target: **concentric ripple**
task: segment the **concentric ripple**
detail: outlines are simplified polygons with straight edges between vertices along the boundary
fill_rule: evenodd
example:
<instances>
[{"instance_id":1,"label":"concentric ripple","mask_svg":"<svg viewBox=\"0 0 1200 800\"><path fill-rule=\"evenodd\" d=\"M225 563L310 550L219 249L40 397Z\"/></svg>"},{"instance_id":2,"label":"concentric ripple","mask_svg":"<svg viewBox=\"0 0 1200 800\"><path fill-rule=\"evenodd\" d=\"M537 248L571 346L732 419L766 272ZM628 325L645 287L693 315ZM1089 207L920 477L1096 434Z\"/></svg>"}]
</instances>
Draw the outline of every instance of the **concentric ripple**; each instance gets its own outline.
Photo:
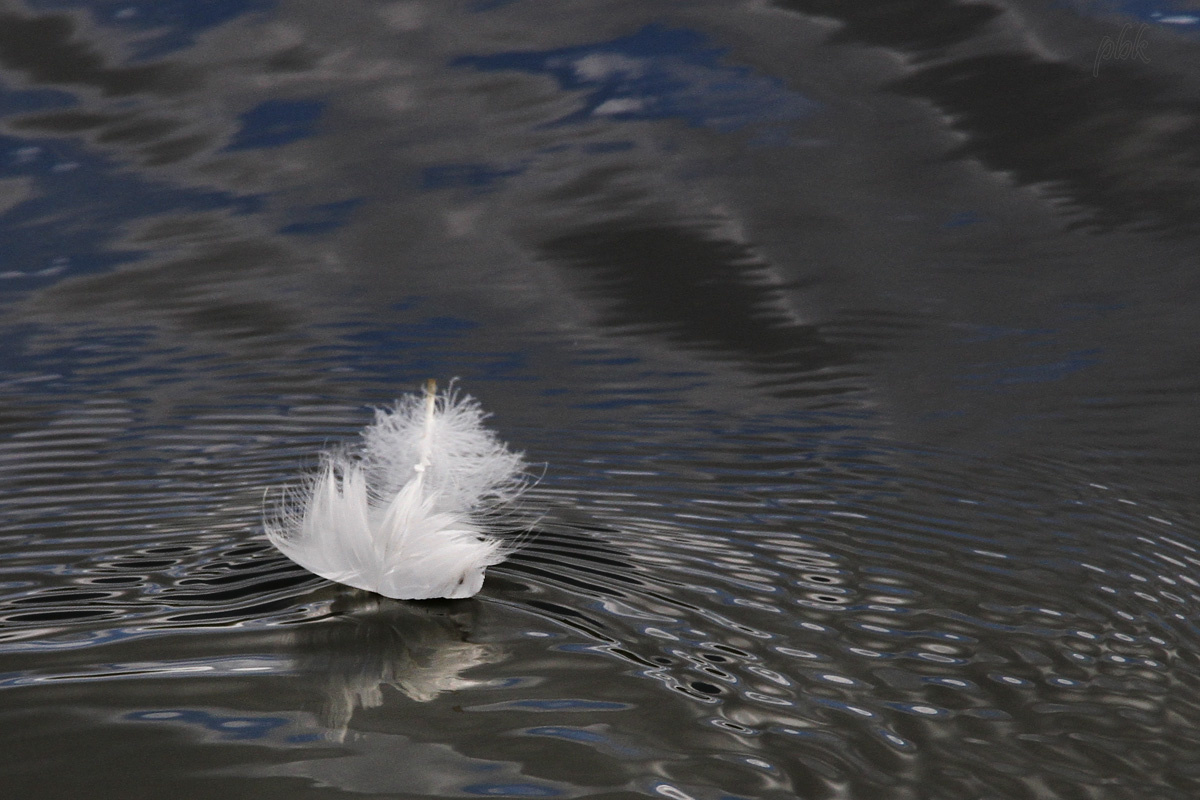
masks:
<instances>
[{"instance_id":1,"label":"concentric ripple","mask_svg":"<svg viewBox=\"0 0 1200 800\"><path fill-rule=\"evenodd\" d=\"M530 786L572 786L557 760L582 757L608 784L696 797L716 788L740 796L870 796L884 790L915 796L1026 796L1086 788L1109 797L1184 797L1195 768L1198 672L1195 610L1200 601L1200 539L1186 514L1046 460L1008 464L902 446L869 434L856 413L734 415L659 406L594 413L567 438L527 423L500 429L546 467L525 510L535 522L522 551L490 572L484 593L473 601L421 604L386 602L318 580L277 554L261 536L261 496L368 421L368 409L308 402L264 404L248 397L237 407L184 406L165 419L144 405L115 398L9 416L0 461L6 484L0 619L4 690L78 706L102 683L138 698L121 725L238 719L250 730L349 745L359 736L413 731L395 704L414 704L431 727L464 712L472 721L454 737L460 754L519 762ZM286 714L270 726L220 703L183 704L184 686L205 696L238 687ZM498 735L518 737L511 748L483 744ZM703 763L667 754L707 753Z\"/></svg>"}]
</instances>

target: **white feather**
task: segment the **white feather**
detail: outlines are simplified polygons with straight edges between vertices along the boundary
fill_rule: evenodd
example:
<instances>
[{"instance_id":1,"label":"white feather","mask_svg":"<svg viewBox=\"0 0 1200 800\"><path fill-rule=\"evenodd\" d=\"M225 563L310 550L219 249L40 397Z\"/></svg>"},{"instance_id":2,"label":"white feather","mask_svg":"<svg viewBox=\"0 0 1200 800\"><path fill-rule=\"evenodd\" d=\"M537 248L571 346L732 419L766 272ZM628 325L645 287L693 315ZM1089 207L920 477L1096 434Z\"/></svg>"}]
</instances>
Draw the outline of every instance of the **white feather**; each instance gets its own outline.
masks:
<instances>
[{"instance_id":1,"label":"white feather","mask_svg":"<svg viewBox=\"0 0 1200 800\"><path fill-rule=\"evenodd\" d=\"M361 450L327 455L320 472L299 491L285 491L265 523L267 537L283 554L310 571L327 579L399 599L458 598L471 597L481 589L486 568L505 559L512 548L489 534L488 522L502 507L515 501L528 485L522 455L509 450L483 423L487 416L474 398L450 390L439 394L430 380L423 395L405 396L390 410L377 410L374 423L364 431Z\"/></svg>"}]
</instances>

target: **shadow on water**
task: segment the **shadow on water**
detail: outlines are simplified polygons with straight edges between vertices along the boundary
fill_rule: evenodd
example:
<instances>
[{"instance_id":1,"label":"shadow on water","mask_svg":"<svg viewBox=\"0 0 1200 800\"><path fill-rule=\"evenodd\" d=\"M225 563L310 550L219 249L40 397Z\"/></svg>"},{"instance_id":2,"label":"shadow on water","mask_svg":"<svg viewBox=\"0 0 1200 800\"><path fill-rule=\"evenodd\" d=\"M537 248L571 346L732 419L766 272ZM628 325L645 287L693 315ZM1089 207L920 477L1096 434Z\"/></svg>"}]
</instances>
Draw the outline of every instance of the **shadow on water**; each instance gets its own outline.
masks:
<instances>
[{"instance_id":1,"label":"shadow on water","mask_svg":"<svg viewBox=\"0 0 1200 800\"><path fill-rule=\"evenodd\" d=\"M803 323L782 290L799 287L782 285L771 269L748 245L720 237L716 231L695 227L631 220L559 236L541 243L543 257L565 269L582 295L599 308L595 323L620 335L655 339L715 361L727 361L764 380L755 386L781 398L822 392L814 373L854 363L848 347L829 342L816 326ZM837 386L825 386L826 392L837 393Z\"/></svg>"},{"instance_id":2,"label":"shadow on water","mask_svg":"<svg viewBox=\"0 0 1200 800\"><path fill-rule=\"evenodd\" d=\"M1100 228L1133 227L1187 235L1196 233L1200 175L1200 109L1188 78L1148 70L1146 54L1105 63L1101 76L1099 61L1085 63L1028 52L1028 41L1017 33L996 52L979 53L959 46L993 35L1003 40L1022 25L1019 6L948 0L922 0L913 4L876 0L859 3L840 3L823 0L775 0L780 9L837 20L841 25L830 41L880 46L912 58L911 74L893 84L893 91L928 100L950 117L949 125L966 136L951 156L978 160L990 169L1008 174L1021 185L1035 186L1083 211L1087 225ZM1171 47L1169 31L1143 28L1151 49ZM1099 29L1110 36L1122 27L1115 23L1115 30Z\"/></svg>"},{"instance_id":3,"label":"shadow on water","mask_svg":"<svg viewBox=\"0 0 1200 800\"><path fill-rule=\"evenodd\" d=\"M0 65L23 76L34 84L77 86L97 88L107 97L117 97L147 92L170 93L179 88L178 76L173 76L171 68L161 63L119 67L109 66L101 55L79 39L74 21L64 16L29 16L8 12L0 12ZM92 127L82 118L77 118L81 124L58 127L61 132L75 132ZM35 121L30 127L39 127Z\"/></svg>"}]
</instances>

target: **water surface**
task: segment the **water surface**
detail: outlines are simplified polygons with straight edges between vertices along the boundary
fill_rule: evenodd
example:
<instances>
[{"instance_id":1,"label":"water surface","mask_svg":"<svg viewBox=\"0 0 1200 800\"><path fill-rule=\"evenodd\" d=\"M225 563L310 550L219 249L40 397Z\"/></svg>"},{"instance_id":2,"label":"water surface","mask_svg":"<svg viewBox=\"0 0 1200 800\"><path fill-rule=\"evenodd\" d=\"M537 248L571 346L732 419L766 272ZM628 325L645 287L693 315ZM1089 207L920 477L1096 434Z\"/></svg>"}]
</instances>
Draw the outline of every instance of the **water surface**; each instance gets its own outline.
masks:
<instances>
[{"instance_id":1,"label":"water surface","mask_svg":"<svg viewBox=\"0 0 1200 800\"><path fill-rule=\"evenodd\" d=\"M1180 3L891 2L460 2L29 2L0 7L0 364L0 783L12 797L255 797L1194 798L1198 783L1200 544L1196 523L1198 357L1196 21ZM532 541L467 602L391 602L311 577L272 549L261 532L263 493L296 479L401 393L453 376L492 413L495 430L537 465ZM1141 35L1142 49L1102 48Z\"/></svg>"}]
</instances>

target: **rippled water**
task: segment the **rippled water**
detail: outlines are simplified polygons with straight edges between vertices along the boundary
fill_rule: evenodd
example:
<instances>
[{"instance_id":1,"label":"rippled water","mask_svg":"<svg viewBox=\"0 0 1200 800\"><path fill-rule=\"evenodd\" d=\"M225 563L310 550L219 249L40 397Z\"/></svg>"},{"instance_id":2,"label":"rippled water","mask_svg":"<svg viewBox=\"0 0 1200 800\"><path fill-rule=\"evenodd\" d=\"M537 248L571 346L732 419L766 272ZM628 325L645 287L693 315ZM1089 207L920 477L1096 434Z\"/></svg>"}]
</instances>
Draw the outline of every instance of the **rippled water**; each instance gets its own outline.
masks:
<instances>
[{"instance_id":1,"label":"rippled water","mask_svg":"<svg viewBox=\"0 0 1200 800\"><path fill-rule=\"evenodd\" d=\"M5 797L397 797L938 798L1194 798L1200 789L1200 537L1197 522L1200 273L1194 267L1200 19L1175 0L1148 2L603 2L28 2L0 5L0 782ZM355 437L377 408L429 377L455 377L492 412L497 433L539 465L531 540L469 601L395 602L327 583L298 569L264 540L263 495L315 465L322 450Z\"/></svg>"}]
</instances>

